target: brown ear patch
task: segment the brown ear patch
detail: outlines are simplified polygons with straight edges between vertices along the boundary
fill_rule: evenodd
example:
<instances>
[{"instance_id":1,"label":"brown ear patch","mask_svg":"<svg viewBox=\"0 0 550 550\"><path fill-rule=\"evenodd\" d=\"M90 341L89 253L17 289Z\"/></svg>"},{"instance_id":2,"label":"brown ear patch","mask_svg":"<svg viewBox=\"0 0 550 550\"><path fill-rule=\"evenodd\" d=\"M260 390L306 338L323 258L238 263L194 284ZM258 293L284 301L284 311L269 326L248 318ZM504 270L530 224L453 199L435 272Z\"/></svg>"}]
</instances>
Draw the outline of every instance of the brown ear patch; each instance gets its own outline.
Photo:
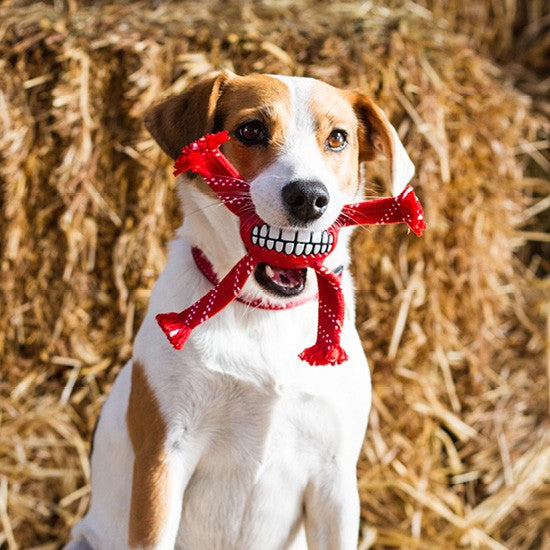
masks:
<instances>
[{"instance_id":1,"label":"brown ear patch","mask_svg":"<svg viewBox=\"0 0 550 550\"><path fill-rule=\"evenodd\" d=\"M387 166L392 195L397 196L403 191L414 175L415 168L405 149L397 133L381 109L377 107L371 99L359 92L350 92L350 99L360 124L358 134L360 142L360 160L363 161L383 158L387 159Z\"/></svg>"},{"instance_id":2,"label":"brown ear patch","mask_svg":"<svg viewBox=\"0 0 550 550\"><path fill-rule=\"evenodd\" d=\"M217 101L225 82L232 77L226 72L205 78L179 95L171 97L157 105L149 109L145 116L145 126L160 146L171 158L176 159L179 155L182 148L213 129L213 117Z\"/></svg>"},{"instance_id":3,"label":"brown ear patch","mask_svg":"<svg viewBox=\"0 0 550 550\"><path fill-rule=\"evenodd\" d=\"M158 542L167 518L168 478L168 469L166 464L164 447L167 429L156 397L148 382L143 366L136 360L132 365L131 387L126 420L130 439L134 450L134 461L129 526L129 547L152 547Z\"/></svg>"},{"instance_id":4,"label":"brown ear patch","mask_svg":"<svg viewBox=\"0 0 550 550\"><path fill-rule=\"evenodd\" d=\"M385 118L379 109L371 99L359 92L351 92L351 102L353 106L359 122L359 130L358 134L360 151L359 154L360 161L367 161L379 158L384 157L388 160L390 165L392 161L392 137L389 125Z\"/></svg>"}]
</instances>

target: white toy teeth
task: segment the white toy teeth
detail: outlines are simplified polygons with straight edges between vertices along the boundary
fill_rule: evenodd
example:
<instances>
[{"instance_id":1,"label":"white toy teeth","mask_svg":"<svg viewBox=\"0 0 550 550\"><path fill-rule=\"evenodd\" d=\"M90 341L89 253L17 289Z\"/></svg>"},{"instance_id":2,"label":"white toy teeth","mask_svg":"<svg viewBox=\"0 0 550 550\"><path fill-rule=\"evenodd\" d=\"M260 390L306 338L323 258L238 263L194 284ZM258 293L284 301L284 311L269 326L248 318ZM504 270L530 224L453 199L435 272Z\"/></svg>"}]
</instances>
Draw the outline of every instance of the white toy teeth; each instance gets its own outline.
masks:
<instances>
[{"instance_id":1,"label":"white toy teeth","mask_svg":"<svg viewBox=\"0 0 550 550\"><path fill-rule=\"evenodd\" d=\"M251 243L267 250L276 250L276 252L283 252L287 255L303 256L312 255L325 254L331 249L334 241L333 235L326 231L317 231L315 232L302 229L300 230L278 228L263 224L264 225L252 227L251 238Z\"/></svg>"}]
</instances>

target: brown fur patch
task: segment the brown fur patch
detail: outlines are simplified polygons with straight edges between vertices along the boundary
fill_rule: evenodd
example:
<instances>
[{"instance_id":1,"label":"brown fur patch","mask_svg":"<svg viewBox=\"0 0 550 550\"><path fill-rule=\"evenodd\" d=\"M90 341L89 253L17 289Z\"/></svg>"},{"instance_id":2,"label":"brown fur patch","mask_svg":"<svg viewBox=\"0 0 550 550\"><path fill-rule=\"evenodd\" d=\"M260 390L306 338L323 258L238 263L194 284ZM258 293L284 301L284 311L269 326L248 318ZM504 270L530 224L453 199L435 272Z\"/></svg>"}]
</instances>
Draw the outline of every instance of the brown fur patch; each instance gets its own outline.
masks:
<instances>
[{"instance_id":1,"label":"brown fur patch","mask_svg":"<svg viewBox=\"0 0 550 550\"><path fill-rule=\"evenodd\" d=\"M274 161L279 152L284 140L291 114L291 100L288 88L285 84L275 78L263 75L250 75L243 77L234 77L226 86L217 106L215 118L218 122L216 129L225 129L229 131L232 139L222 147L223 152L246 180L250 181ZM248 120L260 120L265 124L268 130L269 139L267 145L260 145L248 146L243 144L236 138L234 133L238 126Z\"/></svg>"},{"instance_id":2,"label":"brown fur patch","mask_svg":"<svg viewBox=\"0 0 550 550\"><path fill-rule=\"evenodd\" d=\"M160 146L171 158L176 159L184 146L188 145L197 139L212 131L214 126L214 114L218 99L226 83L233 77L232 73L222 72L202 79L179 95L170 97L152 108L145 115L145 125ZM200 190L213 198L217 198L216 194L212 191L205 181L189 172L188 175Z\"/></svg>"},{"instance_id":3,"label":"brown fur patch","mask_svg":"<svg viewBox=\"0 0 550 550\"><path fill-rule=\"evenodd\" d=\"M321 82L317 82L312 89L309 107L314 119L317 141L324 156L326 166L337 177L342 189L347 194L355 194L358 187L358 160L360 148L358 130L358 119L346 91L341 90ZM337 129L344 130L348 137L348 144L342 151L334 151L326 148L325 143L331 132Z\"/></svg>"},{"instance_id":4,"label":"brown fur patch","mask_svg":"<svg viewBox=\"0 0 550 550\"><path fill-rule=\"evenodd\" d=\"M356 112L359 123L359 129L358 133L359 143L359 157L360 161L368 161L380 158L386 158L388 165L388 175L390 182L393 176L392 172L393 154L393 142L394 138L390 129L389 123L384 116L381 111L370 98L359 92L355 91L348 91L347 95Z\"/></svg>"},{"instance_id":5,"label":"brown fur patch","mask_svg":"<svg viewBox=\"0 0 550 550\"><path fill-rule=\"evenodd\" d=\"M393 138L388 123L380 110L370 98L359 92L353 91L347 93L358 117L359 123L360 160L372 160L384 156L391 161L392 147L392 142Z\"/></svg>"},{"instance_id":6,"label":"brown fur patch","mask_svg":"<svg viewBox=\"0 0 550 550\"><path fill-rule=\"evenodd\" d=\"M132 369L132 379L126 420L129 434L135 455L134 463L129 524L129 546L134 547L150 547L157 543L167 518L168 470L165 461L164 445L166 437L166 424L159 407L157 399L149 384L143 366L135 360Z\"/></svg>"},{"instance_id":7,"label":"brown fur patch","mask_svg":"<svg viewBox=\"0 0 550 550\"><path fill-rule=\"evenodd\" d=\"M176 159L179 155L182 148L213 129L213 116L218 99L224 85L233 76L227 73L217 73L212 76L203 79L198 82L179 95L170 97L147 111L145 118L145 125L160 146L171 158Z\"/></svg>"}]
</instances>

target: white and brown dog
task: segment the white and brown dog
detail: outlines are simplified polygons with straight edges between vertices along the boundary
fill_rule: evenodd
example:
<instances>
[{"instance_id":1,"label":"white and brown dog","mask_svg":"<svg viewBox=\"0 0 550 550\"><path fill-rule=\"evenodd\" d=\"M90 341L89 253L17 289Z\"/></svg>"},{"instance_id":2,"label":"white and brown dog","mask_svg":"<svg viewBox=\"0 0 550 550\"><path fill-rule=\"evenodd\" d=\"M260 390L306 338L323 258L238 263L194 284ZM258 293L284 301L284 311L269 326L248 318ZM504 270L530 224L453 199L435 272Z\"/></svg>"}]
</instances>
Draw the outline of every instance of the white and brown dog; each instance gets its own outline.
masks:
<instances>
[{"instance_id":1,"label":"white and brown dog","mask_svg":"<svg viewBox=\"0 0 550 550\"><path fill-rule=\"evenodd\" d=\"M155 314L186 308L213 287L195 263L191 248L199 249L220 278L245 254L236 216L224 207L200 178L183 175L179 187L185 219L170 247L168 263L153 290L149 309L136 338L132 360L122 369L102 410L97 427L92 455L91 504L87 515L74 527L68 548L118 549L133 548L204 550L351 549L357 546L360 513L355 468L366 428L371 398L369 369L354 324L354 290L348 267L349 230L343 231L336 249L325 262L329 268L341 272L347 312L341 341L350 359L340 366L312 367L298 359L298 354L315 340L317 310L315 278L305 270L284 270L260 263L238 300L195 331L181 352L173 349L155 321ZM227 129L231 138L222 151L250 184L255 211L272 227L281 228L277 238L294 243L297 232L315 235L333 224L343 205L360 197L358 162L384 156L388 160L393 195L399 194L415 171L395 132L380 109L361 93L341 90L310 78L253 75L244 77L221 72L153 108L146 117L146 126L165 152L176 159L183 146L209 132Z\"/></svg>"}]
</instances>

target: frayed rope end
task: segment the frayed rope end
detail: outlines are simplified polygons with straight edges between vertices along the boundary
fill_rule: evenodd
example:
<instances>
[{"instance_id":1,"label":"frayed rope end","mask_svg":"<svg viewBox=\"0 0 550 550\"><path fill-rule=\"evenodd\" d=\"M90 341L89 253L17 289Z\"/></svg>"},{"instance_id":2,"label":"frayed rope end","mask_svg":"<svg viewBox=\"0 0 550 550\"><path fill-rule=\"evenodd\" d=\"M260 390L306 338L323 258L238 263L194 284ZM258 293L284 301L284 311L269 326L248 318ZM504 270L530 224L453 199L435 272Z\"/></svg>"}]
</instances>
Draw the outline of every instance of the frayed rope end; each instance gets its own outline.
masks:
<instances>
[{"instance_id":1,"label":"frayed rope end","mask_svg":"<svg viewBox=\"0 0 550 550\"><path fill-rule=\"evenodd\" d=\"M326 364L334 365L341 364L347 360L348 356L344 349L339 345L335 345L328 347L318 344L316 344L306 349L301 353L299 354L299 358L313 366L328 365Z\"/></svg>"},{"instance_id":2,"label":"frayed rope end","mask_svg":"<svg viewBox=\"0 0 550 550\"><path fill-rule=\"evenodd\" d=\"M179 313L167 313L156 315L156 320L160 327L163 331L174 348L180 350L184 345L191 333L192 329L186 326L182 318Z\"/></svg>"}]
</instances>

